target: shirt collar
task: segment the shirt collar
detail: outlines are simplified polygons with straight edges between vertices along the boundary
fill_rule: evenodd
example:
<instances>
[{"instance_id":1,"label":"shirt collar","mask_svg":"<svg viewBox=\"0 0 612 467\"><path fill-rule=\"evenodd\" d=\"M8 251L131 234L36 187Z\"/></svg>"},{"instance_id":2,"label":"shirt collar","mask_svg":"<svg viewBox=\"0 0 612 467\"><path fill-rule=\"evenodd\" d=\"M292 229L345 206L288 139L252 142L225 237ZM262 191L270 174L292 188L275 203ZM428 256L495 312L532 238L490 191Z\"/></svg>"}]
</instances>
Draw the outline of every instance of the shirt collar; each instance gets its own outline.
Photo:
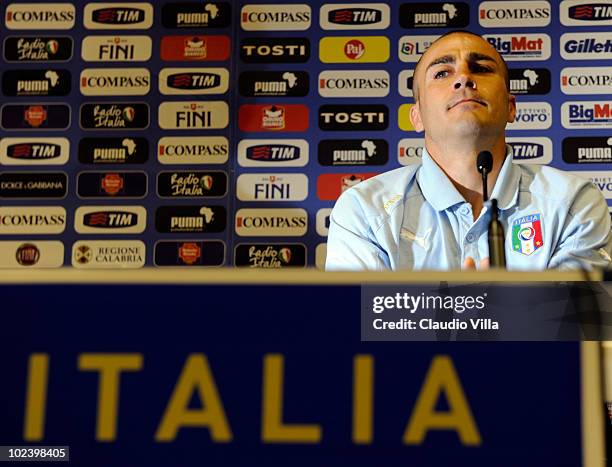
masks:
<instances>
[{"instance_id":1,"label":"shirt collar","mask_svg":"<svg viewBox=\"0 0 612 467\"><path fill-rule=\"evenodd\" d=\"M465 200L442 170L423 146L421 166L417 174L417 181L426 200L438 211L443 211L454 205L465 202ZM506 144L506 156L492 192L491 197L497 199L499 209L504 210L515 205L518 199L520 175L520 170L512 161L512 147Z\"/></svg>"}]
</instances>

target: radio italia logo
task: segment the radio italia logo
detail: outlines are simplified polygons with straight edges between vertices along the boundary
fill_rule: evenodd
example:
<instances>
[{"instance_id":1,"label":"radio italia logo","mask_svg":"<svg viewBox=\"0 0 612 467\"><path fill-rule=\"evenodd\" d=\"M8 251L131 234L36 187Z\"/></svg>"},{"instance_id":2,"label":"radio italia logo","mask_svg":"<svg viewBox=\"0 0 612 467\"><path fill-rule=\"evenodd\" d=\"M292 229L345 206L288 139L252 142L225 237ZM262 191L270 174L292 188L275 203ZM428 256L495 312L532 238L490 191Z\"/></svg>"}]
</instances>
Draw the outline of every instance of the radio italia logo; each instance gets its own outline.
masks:
<instances>
[{"instance_id":1,"label":"radio italia logo","mask_svg":"<svg viewBox=\"0 0 612 467\"><path fill-rule=\"evenodd\" d=\"M12 36L5 39L3 48L4 52L4 57L7 62L57 62L68 61L72 57L73 47L72 38L68 37L50 36Z\"/></svg>"},{"instance_id":2,"label":"radio italia logo","mask_svg":"<svg viewBox=\"0 0 612 467\"><path fill-rule=\"evenodd\" d=\"M545 34L502 34L500 35L485 35L483 36L503 57L507 61L513 61L530 60L539 61L549 59L551 54L551 41L549 36Z\"/></svg>"},{"instance_id":3,"label":"radio italia logo","mask_svg":"<svg viewBox=\"0 0 612 467\"><path fill-rule=\"evenodd\" d=\"M561 108L562 120L562 126L569 129L580 128L609 128L612 123L612 101L603 102L595 101L570 101L563 104Z\"/></svg>"}]
</instances>

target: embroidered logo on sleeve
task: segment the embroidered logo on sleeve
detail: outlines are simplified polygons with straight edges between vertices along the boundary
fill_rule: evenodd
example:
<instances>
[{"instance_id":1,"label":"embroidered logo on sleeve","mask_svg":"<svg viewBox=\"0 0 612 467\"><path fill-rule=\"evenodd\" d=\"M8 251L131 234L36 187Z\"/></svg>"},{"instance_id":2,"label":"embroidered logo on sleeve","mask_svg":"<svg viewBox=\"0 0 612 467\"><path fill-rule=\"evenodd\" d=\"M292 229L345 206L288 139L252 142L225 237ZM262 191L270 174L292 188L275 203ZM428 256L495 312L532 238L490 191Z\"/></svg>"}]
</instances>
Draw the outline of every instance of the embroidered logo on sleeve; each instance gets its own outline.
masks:
<instances>
[{"instance_id":1,"label":"embroidered logo on sleeve","mask_svg":"<svg viewBox=\"0 0 612 467\"><path fill-rule=\"evenodd\" d=\"M513 251L529 256L543 246L543 242L541 220L541 214L537 213L532 215L524 216L514 221L512 225L512 239Z\"/></svg>"}]
</instances>

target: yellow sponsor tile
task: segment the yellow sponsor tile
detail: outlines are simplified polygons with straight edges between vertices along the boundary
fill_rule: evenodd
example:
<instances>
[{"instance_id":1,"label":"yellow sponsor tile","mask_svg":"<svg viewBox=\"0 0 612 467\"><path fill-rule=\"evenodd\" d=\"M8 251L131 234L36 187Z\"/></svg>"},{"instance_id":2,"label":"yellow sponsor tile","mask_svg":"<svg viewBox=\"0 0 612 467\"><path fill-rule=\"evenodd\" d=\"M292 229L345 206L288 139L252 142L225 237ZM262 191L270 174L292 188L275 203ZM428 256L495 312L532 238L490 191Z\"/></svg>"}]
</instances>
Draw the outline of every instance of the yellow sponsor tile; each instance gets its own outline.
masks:
<instances>
[{"instance_id":1,"label":"yellow sponsor tile","mask_svg":"<svg viewBox=\"0 0 612 467\"><path fill-rule=\"evenodd\" d=\"M399 107L398 114L398 125L401 130L406 131L415 131L415 130L410 120L410 109L415 104L404 104Z\"/></svg>"},{"instance_id":2,"label":"yellow sponsor tile","mask_svg":"<svg viewBox=\"0 0 612 467\"><path fill-rule=\"evenodd\" d=\"M390 43L388 37L378 36L344 36L342 37L325 37L320 40L319 45L319 57L321 62L326 63L383 63L388 61L390 54Z\"/></svg>"}]
</instances>

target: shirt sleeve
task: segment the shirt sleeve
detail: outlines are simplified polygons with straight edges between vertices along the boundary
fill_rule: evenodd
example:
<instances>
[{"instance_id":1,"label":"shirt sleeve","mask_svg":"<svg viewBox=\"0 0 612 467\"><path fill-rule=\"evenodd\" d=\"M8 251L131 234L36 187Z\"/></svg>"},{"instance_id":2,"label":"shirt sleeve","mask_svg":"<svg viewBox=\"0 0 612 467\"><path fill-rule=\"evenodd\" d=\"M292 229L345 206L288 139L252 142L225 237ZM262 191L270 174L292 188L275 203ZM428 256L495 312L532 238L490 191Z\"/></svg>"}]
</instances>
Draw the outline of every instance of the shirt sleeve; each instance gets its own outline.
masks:
<instances>
[{"instance_id":1,"label":"shirt sleeve","mask_svg":"<svg viewBox=\"0 0 612 467\"><path fill-rule=\"evenodd\" d=\"M343 270L368 270L381 271L391 269L388 255L376 240L372 227L360 205L359 199L353 196L350 189L339 198L330 216L330 223L328 235L326 266L326 271Z\"/></svg>"},{"instance_id":2,"label":"shirt sleeve","mask_svg":"<svg viewBox=\"0 0 612 467\"><path fill-rule=\"evenodd\" d=\"M593 184L589 183L584 185L578 192L571 205L560 239L549 262L548 268L571 269L582 269L591 270L595 268L610 268L612 249L612 239L610 215L607 204L601 193Z\"/></svg>"}]
</instances>

